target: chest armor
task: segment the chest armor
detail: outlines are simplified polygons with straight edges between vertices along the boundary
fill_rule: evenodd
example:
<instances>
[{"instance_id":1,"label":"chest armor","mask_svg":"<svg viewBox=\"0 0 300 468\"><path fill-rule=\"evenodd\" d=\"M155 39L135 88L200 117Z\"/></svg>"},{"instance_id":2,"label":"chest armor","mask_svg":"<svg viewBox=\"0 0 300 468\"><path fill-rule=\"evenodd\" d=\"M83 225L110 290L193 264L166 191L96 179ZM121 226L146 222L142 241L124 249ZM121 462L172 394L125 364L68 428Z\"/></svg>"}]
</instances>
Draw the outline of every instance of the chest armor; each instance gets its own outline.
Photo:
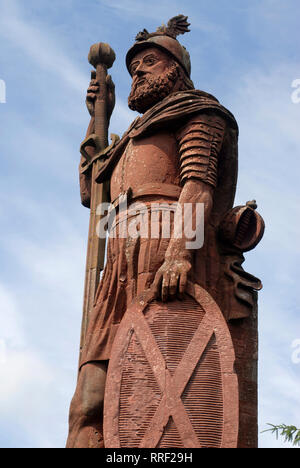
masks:
<instances>
[{"instance_id":1,"label":"chest armor","mask_svg":"<svg viewBox=\"0 0 300 468\"><path fill-rule=\"evenodd\" d=\"M163 131L147 137L138 139L131 139L115 168L112 174L111 181L111 196L112 200L116 199L120 194L130 188L135 191L141 188L146 184L164 184L179 185L180 178L178 148L177 142L175 136L171 133Z\"/></svg>"}]
</instances>

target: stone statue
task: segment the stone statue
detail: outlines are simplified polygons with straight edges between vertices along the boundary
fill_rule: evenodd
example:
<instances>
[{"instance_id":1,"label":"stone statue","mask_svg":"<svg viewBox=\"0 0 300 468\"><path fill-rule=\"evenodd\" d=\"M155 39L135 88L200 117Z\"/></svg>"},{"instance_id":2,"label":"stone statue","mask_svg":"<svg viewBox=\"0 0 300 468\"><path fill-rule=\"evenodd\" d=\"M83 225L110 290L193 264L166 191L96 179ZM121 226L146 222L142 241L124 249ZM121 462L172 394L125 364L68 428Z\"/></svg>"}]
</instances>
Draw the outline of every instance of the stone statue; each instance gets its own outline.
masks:
<instances>
[{"instance_id":1,"label":"stone statue","mask_svg":"<svg viewBox=\"0 0 300 468\"><path fill-rule=\"evenodd\" d=\"M67 446L71 448L132 447L255 447L257 443L257 292L262 282L242 269L243 253L255 247L263 235L264 224L256 209L255 201L233 208L237 176L237 151L238 127L234 116L210 94L195 89L191 77L190 55L175 37L188 31L187 17L179 15L153 33L143 30L126 56L126 64L133 81L128 101L130 109L140 113L120 140L113 138L113 143L99 153L98 164L95 171L95 144L91 143L90 135L95 134L96 100L103 89L95 73L88 89L87 104L91 117L80 165L80 181L82 204L89 208L92 183L102 187L113 213L105 218L110 227L105 268L98 288L86 331L80 359L78 385L70 408L70 430ZM114 86L110 78L106 77L106 117L108 122L114 107ZM203 226L204 241L199 244L198 238ZM183 223L195 226L189 230L183 229ZM105 408L105 418L103 430L103 401Z\"/></svg>"}]
</instances>

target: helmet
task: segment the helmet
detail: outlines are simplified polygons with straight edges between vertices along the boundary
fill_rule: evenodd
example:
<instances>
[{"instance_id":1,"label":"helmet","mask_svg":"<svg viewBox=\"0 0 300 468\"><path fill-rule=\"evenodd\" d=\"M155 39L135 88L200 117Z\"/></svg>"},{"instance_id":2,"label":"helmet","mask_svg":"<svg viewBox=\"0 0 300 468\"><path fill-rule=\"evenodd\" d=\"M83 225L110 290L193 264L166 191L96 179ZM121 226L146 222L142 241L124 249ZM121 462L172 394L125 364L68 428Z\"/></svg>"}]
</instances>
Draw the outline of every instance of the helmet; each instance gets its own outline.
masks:
<instances>
[{"instance_id":1,"label":"helmet","mask_svg":"<svg viewBox=\"0 0 300 468\"><path fill-rule=\"evenodd\" d=\"M142 50L152 47L156 47L170 55L180 64L187 75L190 79L191 71L191 67L190 56L188 52L179 42L176 38L177 34L182 34L189 31L188 27L190 23L187 23L187 17L180 15L169 20L168 25L160 27L155 33L150 33L145 29L136 36L136 42L129 50L126 56L126 63L128 71L130 72L130 65L131 61L136 54Z\"/></svg>"}]
</instances>

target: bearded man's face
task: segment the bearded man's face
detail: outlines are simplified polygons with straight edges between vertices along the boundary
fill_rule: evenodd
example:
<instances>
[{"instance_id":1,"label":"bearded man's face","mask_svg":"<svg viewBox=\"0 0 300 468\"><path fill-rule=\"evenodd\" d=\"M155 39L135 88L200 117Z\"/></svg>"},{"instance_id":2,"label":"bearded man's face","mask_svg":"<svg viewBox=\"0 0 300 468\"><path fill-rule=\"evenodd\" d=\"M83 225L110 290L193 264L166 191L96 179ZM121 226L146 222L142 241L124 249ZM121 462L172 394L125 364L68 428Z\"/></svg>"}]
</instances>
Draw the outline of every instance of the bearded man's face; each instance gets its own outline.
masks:
<instances>
[{"instance_id":1,"label":"bearded man's face","mask_svg":"<svg viewBox=\"0 0 300 468\"><path fill-rule=\"evenodd\" d=\"M179 67L173 59L163 52L153 47L142 51L135 56L131 62L130 66L130 70L133 80L128 102L130 109L143 113L157 103L174 91L179 74Z\"/></svg>"}]
</instances>

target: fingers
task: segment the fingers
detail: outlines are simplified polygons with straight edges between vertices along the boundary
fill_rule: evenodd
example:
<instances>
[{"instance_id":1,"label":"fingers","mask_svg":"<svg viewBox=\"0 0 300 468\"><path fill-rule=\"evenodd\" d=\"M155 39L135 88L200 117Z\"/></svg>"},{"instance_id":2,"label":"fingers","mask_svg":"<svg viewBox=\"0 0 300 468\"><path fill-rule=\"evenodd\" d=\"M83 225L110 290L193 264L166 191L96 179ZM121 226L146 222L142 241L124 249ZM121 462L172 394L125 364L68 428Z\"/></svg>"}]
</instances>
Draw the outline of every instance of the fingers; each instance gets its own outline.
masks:
<instances>
[{"instance_id":1,"label":"fingers","mask_svg":"<svg viewBox=\"0 0 300 468\"><path fill-rule=\"evenodd\" d=\"M160 297L161 295L161 286L163 278L163 274L159 271L158 271L155 276L155 278L152 286L155 293L156 297Z\"/></svg>"},{"instance_id":2,"label":"fingers","mask_svg":"<svg viewBox=\"0 0 300 468\"><path fill-rule=\"evenodd\" d=\"M169 295L170 299L175 299L177 295L178 289L178 284L179 274L174 272L172 274L171 272L169 283Z\"/></svg>"},{"instance_id":3,"label":"fingers","mask_svg":"<svg viewBox=\"0 0 300 468\"><path fill-rule=\"evenodd\" d=\"M87 92L90 93L97 93L95 92L99 91L99 85L94 84L89 87Z\"/></svg>"},{"instance_id":4,"label":"fingers","mask_svg":"<svg viewBox=\"0 0 300 468\"><path fill-rule=\"evenodd\" d=\"M92 80L89 87L87 91L87 95L86 99L89 101L94 101L96 97L96 93L100 92L99 91L99 85L97 81L96 80Z\"/></svg>"},{"instance_id":5,"label":"fingers","mask_svg":"<svg viewBox=\"0 0 300 468\"><path fill-rule=\"evenodd\" d=\"M98 93L99 93L100 87L99 83L96 78L96 73L92 72L91 76L92 78L89 87L87 91L87 95L86 100L90 102L94 102L96 98ZM110 95L114 95L115 87L115 85L112 80L111 75L107 75L106 80L108 90L110 94Z\"/></svg>"},{"instance_id":6,"label":"fingers","mask_svg":"<svg viewBox=\"0 0 300 468\"><path fill-rule=\"evenodd\" d=\"M164 274L163 277L161 291L161 298L163 302L166 302L168 300L169 294L169 276L168 274Z\"/></svg>"},{"instance_id":7,"label":"fingers","mask_svg":"<svg viewBox=\"0 0 300 468\"><path fill-rule=\"evenodd\" d=\"M184 298L184 294L186 289L187 281L187 275L186 273L182 273L180 276L179 283L178 298L182 300Z\"/></svg>"},{"instance_id":8,"label":"fingers","mask_svg":"<svg viewBox=\"0 0 300 468\"><path fill-rule=\"evenodd\" d=\"M169 297L169 275L165 272L159 270L156 274L153 284L153 289L156 294L156 297L160 297L163 302L167 301Z\"/></svg>"},{"instance_id":9,"label":"fingers","mask_svg":"<svg viewBox=\"0 0 300 468\"><path fill-rule=\"evenodd\" d=\"M92 102L90 101L94 101L96 97L96 94L92 93L88 93L90 94L87 94L86 100Z\"/></svg>"},{"instance_id":10,"label":"fingers","mask_svg":"<svg viewBox=\"0 0 300 468\"><path fill-rule=\"evenodd\" d=\"M165 302L169 300L184 299L187 283L187 274L185 273L179 274L181 273L165 273L160 277L160 282L156 284L156 289L161 297L162 301Z\"/></svg>"},{"instance_id":11,"label":"fingers","mask_svg":"<svg viewBox=\"0 0 300 468\"><path fill-rule=\"evenodd\" d=\"M91 79L89 87L87 92L90 93L94 93L98 92L100 87L95 74L95 77ZM112 79L111 75L107 75L106 79L106 83L109 90L113 92L115 89L115 85Z\"/></svg>"},{"instance_id":12,"label":"fingers","mask_svg":"<svg viewBox=\"0 0 300 468\"><path fill-rule=\"evenodd\" d=\"M169 300L174 300L177 298L181 300L184 298L184 294L186 289L187 281L187 273L183 272L181 273L177 271L163 270L158 270L154 279L152 287L155 293L156 297L160 297L163 302L167 302Z\"/></svg>"},{"instance_id":13,"label":"fingers","mask_svg":"<svg viewBox=\"0 0 300 468\"><path fill-rule=\"evenodd\" d=\"M96 78L96 77L92 79L91 80L89 86L89 87L94 86L95 86L99 87L99 83Z\"/></svg>"},{"instance_id":14,"label":"fingers","mask_svg":"<svg viewBox=\"0 0 300 468\"><path fill-rule=\"evenodd\" d=\"M114 92L115 88L115 85L112 79L111 75L107 75L106 79L106 83L108 88L110 91Z\"/></svg>"},{"instance_id":15,"label":"fingers","mask_svg":"<svg viewBox=\"0 0 300 468\"><path fill-rule=\"evenodd\" d=\"M96 72L97 71L93 70L91 72L91 79L89 87L87 91L87 101L94 101L96 97L96 93L99 92L99 83L96 78Z\"/></svg>"},{"instance_id":16,"label":"fingers","mask_svg":"<svg viewBox=\"0 0 300 468\"><path fill-rule=\"evenodd\" d=\"M179 299L183 299L186 288L187 282L187 274L183 273L181 274L177 272L172 273L164 276L162 291L162 297L163 301Z\"/></svg>"}]
</instances>

